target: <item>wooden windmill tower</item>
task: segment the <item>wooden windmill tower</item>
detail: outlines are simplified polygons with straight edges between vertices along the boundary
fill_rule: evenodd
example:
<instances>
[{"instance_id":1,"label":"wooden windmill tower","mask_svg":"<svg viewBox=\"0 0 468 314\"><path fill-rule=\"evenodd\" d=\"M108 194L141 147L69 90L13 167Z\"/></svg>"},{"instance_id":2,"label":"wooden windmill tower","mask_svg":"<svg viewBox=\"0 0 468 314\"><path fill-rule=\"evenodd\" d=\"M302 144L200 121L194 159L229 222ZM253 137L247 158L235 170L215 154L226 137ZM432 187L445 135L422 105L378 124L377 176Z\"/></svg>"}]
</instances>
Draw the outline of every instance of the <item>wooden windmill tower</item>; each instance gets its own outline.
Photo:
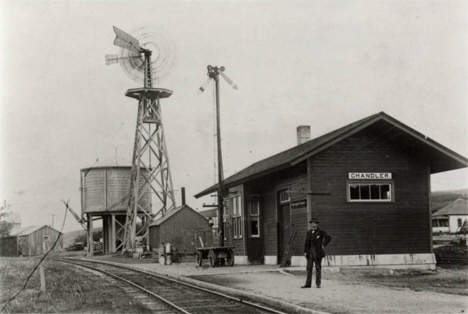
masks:
<instances>
[{"instance_id":1,"label":"wooden windmill tower","mask_svg":"<svg viewBox=\"0 0 468 314\"><path fill-rule=\"evenodd\" d=\"M148 227L156 216L164 215L176 206L163 125L160 100L172 96L172 91L165 89L153 87L153 83L165 77L175 62L175 46L160 33L151 32L144 28L137 29L132 36L114 26L115 38L114 45L121 47L121 55L106 55L106 65L119 63L129 77L138 82L142 83L144 87L128 89L125 95L138 100L138 107L132 163L132 170L127 212L126 216L124 240L117 249L122 248L122 252L133 252L136 247L136 237L141 236L146 236ZM149 212L140 204L140 200L149 190L152 195L152 208ZM141 223L136 222L141 219Z\"/></svg>"}]
</instances>

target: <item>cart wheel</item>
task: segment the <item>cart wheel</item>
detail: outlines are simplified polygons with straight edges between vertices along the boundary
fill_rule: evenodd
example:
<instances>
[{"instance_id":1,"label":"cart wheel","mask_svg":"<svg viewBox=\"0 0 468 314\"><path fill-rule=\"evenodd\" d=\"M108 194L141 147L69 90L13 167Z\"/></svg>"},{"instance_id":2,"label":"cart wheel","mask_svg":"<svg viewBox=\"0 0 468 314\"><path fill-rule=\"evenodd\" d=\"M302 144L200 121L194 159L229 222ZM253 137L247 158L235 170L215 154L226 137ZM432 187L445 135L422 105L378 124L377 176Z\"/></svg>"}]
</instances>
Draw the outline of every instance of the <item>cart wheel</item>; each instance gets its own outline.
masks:
<instances>
[{"instance_id":1,"label":"cart wheel","mask_svg":"<svg viewBox=\"0 0 468 314\"><path fill-rule=\"evenodd\" d=\"M217 256L217 254L212 250L210 250L208 256L209 262L211 267L216 267L218 263Z\"/></svg>"},{"instance_id":2,"label":"cart wheel","mask_svg":"<svg viewBox=\"0 0 468 314\"><path fill-rule=\"evenodd\" d=\"M203 260L202 259L202 252L197 252L196 255L196 265L199 267L203 266L202 265Z\"/></svg>"},{"instance_id":3,"label":"cart wheel","mask_svg":"<svg viewBox=\"0 0 468 314\"><path fill-rule=\"evenodd\" d=\"M234 252L231 250L229 250L227 254L226 261L227 266L231 266L231 268L234 264Z\"/></svg>"}]
</instances>

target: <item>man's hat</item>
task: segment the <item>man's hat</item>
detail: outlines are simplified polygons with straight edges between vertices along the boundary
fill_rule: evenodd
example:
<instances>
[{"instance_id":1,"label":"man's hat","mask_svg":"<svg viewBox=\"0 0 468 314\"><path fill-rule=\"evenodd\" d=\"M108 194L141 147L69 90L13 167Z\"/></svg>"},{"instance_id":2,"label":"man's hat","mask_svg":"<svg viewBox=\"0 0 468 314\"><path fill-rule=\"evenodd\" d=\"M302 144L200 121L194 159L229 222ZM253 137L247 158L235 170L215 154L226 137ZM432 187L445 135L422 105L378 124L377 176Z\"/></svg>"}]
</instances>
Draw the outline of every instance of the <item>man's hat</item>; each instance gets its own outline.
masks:
<instances>
[{"instance_id":1,"label":"man's hat","mask_svg":"<svg viewBox=\"0 0 468 314\"><path fill-rule=\"evenodd\" d=\"M310 218L312 219L308 222L310 223L314 223L312 222L319 224L319 222L317 218Z\"/></svg>"}]
</instances>

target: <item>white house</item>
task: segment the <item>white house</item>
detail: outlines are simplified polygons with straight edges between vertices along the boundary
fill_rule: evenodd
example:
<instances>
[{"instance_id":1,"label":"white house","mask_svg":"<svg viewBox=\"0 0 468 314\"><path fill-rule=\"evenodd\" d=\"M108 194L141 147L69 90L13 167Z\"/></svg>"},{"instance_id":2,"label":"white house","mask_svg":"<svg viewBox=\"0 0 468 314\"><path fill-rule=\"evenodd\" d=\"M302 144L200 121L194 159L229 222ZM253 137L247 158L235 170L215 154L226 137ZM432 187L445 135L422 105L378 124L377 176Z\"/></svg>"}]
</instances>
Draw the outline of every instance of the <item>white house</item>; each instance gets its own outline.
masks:
<instances>
[{"instance_id":1,"label":"white house","mask_svg":"<svg viewBox=\"0 0 468 314\"><path fill-rule=\"evenodd\" d=\"M462 199L460 198L435 212L432 216L432 220L433 232L439 233L440 232L454 233L459 232L462 225L463 225L464 221L468 219L468 200Z\"/></svg>"}]
</instances>

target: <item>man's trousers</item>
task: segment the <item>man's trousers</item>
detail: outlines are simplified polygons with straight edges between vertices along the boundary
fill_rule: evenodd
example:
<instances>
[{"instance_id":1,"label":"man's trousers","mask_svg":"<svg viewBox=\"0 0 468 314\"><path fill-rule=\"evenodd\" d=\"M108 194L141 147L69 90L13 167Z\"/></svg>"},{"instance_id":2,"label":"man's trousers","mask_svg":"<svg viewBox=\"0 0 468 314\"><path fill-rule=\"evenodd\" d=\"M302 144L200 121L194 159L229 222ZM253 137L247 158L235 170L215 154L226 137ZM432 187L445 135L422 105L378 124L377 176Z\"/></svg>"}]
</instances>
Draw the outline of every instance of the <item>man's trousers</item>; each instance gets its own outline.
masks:
<instances>
[{"instance_id":1,"label":"man's trousers","mask_svg":"<svg viewBox=\"0 0 468 314\"><path fill-rule=\"evenodd\" d=\"M319 286L321 285L321 273L322 267L321 265L322 259L321 255L320 258L314 249L310 249L309 254L307 258L307 277L306 281L305 286L311 286L313 267L315 263L316 271L316 285Z\"/></svg>"}]
</instances>

